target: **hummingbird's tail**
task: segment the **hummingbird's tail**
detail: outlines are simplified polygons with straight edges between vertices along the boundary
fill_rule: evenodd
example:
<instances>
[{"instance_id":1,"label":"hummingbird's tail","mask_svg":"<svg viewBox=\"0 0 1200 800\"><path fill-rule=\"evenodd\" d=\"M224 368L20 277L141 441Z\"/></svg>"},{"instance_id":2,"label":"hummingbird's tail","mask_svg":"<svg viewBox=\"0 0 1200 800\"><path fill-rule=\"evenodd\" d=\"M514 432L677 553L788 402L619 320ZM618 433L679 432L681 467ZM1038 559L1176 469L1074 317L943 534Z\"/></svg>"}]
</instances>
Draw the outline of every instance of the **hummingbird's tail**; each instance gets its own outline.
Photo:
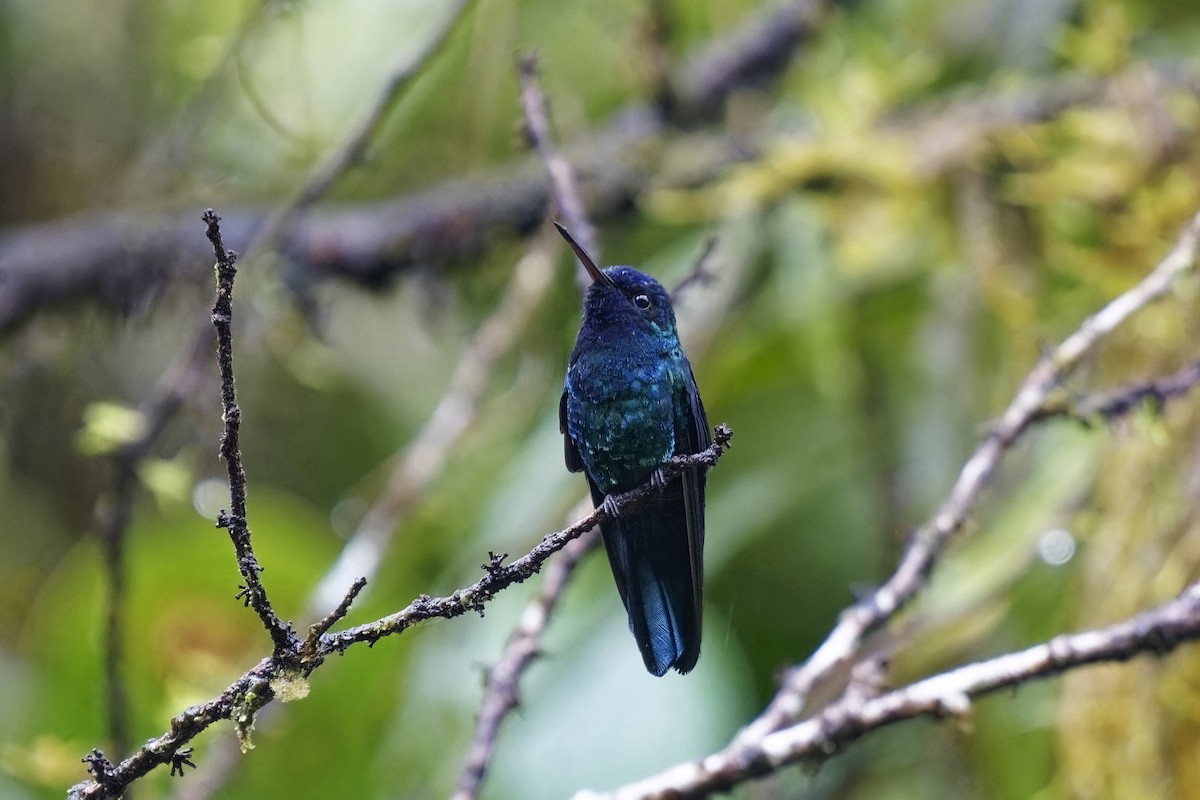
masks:
<instances>
[{"instance_id":1,"label":"hummingbird's tail","mask_svg":"<svg viewBox=\"0 0 1200 800\"><path fill-rule=\"evenodd\" d=\"M698 661L701 639L701 591L702 567L694 549L695 537L689 535L689 525L704 524L685 511L685 481L677 480L667 486L662 495L653 499L648 507L634 515L603 523L602 530L610 563L629 618L629 624L637 642L647 670L659 677L672 667L681 674L689 672Z\"/></svg>"}]
</instances>

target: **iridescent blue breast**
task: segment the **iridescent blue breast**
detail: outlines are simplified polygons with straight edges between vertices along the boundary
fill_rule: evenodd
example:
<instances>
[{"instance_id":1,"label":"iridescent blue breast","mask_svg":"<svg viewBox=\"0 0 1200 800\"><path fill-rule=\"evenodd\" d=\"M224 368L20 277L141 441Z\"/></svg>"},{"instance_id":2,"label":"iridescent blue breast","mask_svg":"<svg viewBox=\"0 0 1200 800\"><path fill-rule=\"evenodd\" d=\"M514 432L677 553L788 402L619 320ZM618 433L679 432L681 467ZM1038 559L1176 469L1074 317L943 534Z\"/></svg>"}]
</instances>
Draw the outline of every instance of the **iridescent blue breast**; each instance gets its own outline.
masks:
<instances>
[{"instance_id":1,"label":"iridescent blue breast","mask_svg":"<svg viewBox=\"0 0 1200 800\"><path fill-rule=\"evenodd\" d=\"M660 357L649 359L632 359L628 357L588 357L578 359L568 372L566 384L568 431L589 474L603 491L624 490L640 483L674 454L676 449L674 398L679 378L676 359Z\"/></svg>"}]
</instances>

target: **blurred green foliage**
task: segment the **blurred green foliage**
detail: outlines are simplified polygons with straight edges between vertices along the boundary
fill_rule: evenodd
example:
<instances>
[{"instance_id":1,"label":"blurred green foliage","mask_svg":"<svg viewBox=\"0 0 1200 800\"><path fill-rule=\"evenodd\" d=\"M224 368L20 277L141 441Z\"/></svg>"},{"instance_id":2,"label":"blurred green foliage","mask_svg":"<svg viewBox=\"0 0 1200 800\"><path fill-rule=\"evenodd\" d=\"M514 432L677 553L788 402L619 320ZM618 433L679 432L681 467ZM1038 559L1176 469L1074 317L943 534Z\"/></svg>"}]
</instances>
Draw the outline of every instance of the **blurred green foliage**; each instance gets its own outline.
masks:
<instances>
[{"instance_id":1,"label":"blurred green foliage","mask_svg":"<svg viewBox=\"0 0 1200 800\"><path fill-rule=\"evenodd\" d=\"M929 515L1040 351L1153 266L1200 203L1200 101L1195 93L1200 7L1164 0L861 0L834 7L776 85L735 94L718 126L757 142L752 159L698 182L651 181L626 214L598 221L606 261L638 264L670 284L687 273L707 233L720 236L716 282L685 294L678 313L711 419L734 427L734 447L710 478L705 649L694 675L656 680L643 673L602 557L588 559L563 601L502 737L486 796L536 798L616 785L719 747L771 697L778 669L806 657L854 594L886 576L909 530ZM417 52L444 12L439 2L121 2L101 6L22 3L0 5L0 221L13 226L95 209L173 207L200 208L279 202L358 121L391 68ZM139 430L137 408L211 302L206 290L182 286L128 319L95 309L38 320L5 340L0 361L0 796L57 797L84 774L78 758L106 740L102 637L106 587L92 513L113 482L107 453ZM445 274L418 274L377 295L344 284L320 287L315 331L281 290L274 256L245 264L238 298L238 372L252 527L267 586L281 614L303 627L306 599L442 394L455 362L504 289L522 247L498 233L486 257ZM1170 597L1195 578L1200 549L1196 400L1190 397L1110 426L1046 422L1009 454L967 536L953 546L925 594L870 646L892 652L895 682L1120 618ZM967 721L902 724L857 743L816 771L797 769L739 791L749 797L1200 797L1200 661L1187 647L1170 658L1099 667L980 702ZM652 7L671 19L667 45L682 58L760 10L750 2L492 0L475 5L390 117L365 169L350 170L333 199L379 200L514 161L519 150L514 52L537 49L560 138L572 141L654 91L655 64L645 38ZM218 797L434 797L447 795L461 766L481 692L480 666L494 660L535 585L503 593L483 617L433 624L337 659L314 675L311 695L266 718ZM564 471L555 413L580 306L565 255L560 275L493 376L475 421L403 525L381 571L349 618L359 623L475 580L488 550L519 554L563 522L583 483ZM237 581L229 540L211 522L220 503L219 398L211 379L170 428L140 474L144 487L127 540L126 665L134 742L159 734L178 710L214 695L267 652L259 623L234 598ZM1195 357L1197 288L1193 281L1121 330L1063 390L1077 394L1169 372ZM1040 119L989 122L989 109L1080 77L1109 81L1091 100ZM172 782L161 769L137 787L139 799L204 789L203 771ZM1056 565L1038 550L1052 531L1068 532L1074 556ZM196 740L202 771L228 724ZM969 100L976 111L939 125L937 114Z\"/></svg>"}]
</instances>

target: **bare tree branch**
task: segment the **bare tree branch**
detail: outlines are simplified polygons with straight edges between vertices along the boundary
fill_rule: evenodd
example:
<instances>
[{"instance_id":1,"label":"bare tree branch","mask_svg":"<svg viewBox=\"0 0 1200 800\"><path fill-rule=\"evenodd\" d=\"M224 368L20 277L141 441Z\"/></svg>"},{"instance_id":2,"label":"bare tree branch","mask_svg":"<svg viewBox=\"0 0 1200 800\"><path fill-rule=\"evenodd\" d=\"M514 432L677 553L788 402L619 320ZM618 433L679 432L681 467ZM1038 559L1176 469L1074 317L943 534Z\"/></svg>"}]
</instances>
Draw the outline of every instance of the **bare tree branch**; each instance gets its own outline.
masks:
<instances>
[{"instance_id":1,"label":"bare tree branch","mask_svg":"<svg viewBox=\"0 0 1200 800\"><path fill-rule=\"evenodd\" d=\"M553 189L552 196L557 207L572 233L583 249L598 260L599 252L595 229L589 220L579 193L575 172L559 150L551 134L546 98L538 83L538 66L536 56L526 55L518 59L518 73L521 89L520 98L523 111L526 133L550 176ZM579 265L577 273L581 287L590 282L585 270Z\"/></svg>"},{"instance_id":2,"label":"bare tree branch","mask_svg":"<svg viewBox=\"0 0 1200 800\"><path fill-rule=\"evenodd\" d=\"M696 258L689 273L683 278L671 289L670 294L673 302L678 300L689 288L695 285L705 285L712 281L715 276L710 268L712 259L717 246L717 239L714 235L706 239L700 254Z\"/></svg>"},{"instance_id":3,"label":"bare tree branch","mask_svg":"<svg viewBox=\"0 0 1200 800\"><path fill-rule=\"evenodd\" d=\"M274 611L261 580L262 569L253 551L247 517L246 492L246 477L239 448L240 409L237 405L233 366L232 323L232 294L236 268L237 253L224 248L219 225L219 216L209 208L203 216L217 262L217 298L212 310L212 321L217 334L224 430L220 444L220 452L226 463L230 486L231 504L229 512L222 510L218 516L217 526L228 530L236 551L238 567L244 583L239 594L257 614L274 642L276 657L294 650L297 644L295 633Z\"/></svg>"}]
</instances>

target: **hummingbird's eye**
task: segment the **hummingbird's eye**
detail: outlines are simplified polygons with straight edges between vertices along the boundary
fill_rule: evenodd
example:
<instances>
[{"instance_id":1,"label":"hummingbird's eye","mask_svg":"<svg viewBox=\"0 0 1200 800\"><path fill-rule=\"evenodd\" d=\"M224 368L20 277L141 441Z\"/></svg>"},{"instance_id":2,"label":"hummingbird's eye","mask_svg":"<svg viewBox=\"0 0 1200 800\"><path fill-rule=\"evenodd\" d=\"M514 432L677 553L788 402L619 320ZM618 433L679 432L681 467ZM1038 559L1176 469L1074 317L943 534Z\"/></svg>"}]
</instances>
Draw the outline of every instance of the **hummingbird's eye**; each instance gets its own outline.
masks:
<instances>
[{"instance_id":1,"label":"hummingbird's eye","mask_svg":"<svg viewBox=\"0 0 1200 800\"><path fill-rule=\"evenodd\" d=\"M640 309L645 310L651 306L651 301L648 295L644 294L638 294L633 299L634 304Z\"/></svg>"}]
</instances>

